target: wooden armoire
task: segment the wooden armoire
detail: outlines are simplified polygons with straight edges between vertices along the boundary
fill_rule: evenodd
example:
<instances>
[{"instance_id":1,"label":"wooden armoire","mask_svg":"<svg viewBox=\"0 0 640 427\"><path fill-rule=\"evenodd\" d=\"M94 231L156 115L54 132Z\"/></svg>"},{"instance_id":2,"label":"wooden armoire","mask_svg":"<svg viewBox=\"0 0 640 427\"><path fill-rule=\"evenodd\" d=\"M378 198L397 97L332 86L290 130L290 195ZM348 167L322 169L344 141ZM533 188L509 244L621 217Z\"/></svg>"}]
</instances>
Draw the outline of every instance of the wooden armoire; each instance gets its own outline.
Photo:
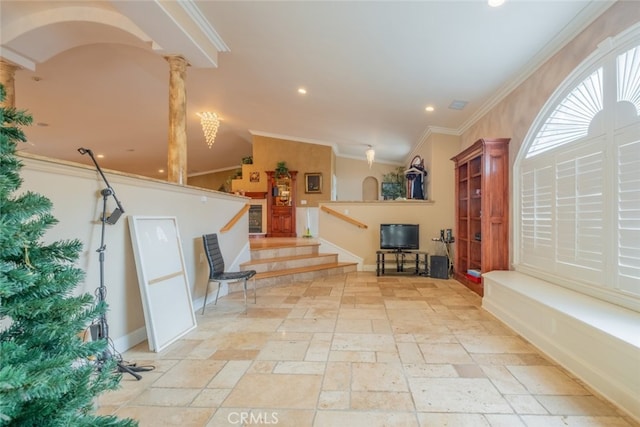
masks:
<instances>
[{"instance_id":1,"label":"wooden armoire","mask_svg":"<svg viewBox=\"0 0 640 427\"><path fill-rule=\"evenodd\" d=\"M275 171L266 171L268 178L267 205L267 237L296 237L296 187L297 171L289 171L287 176L276 176Z\"/></svg>"},{"instance_id":2,"label":"wooden armoire","mask_svg":"<svg viewBox=\"0 0 640 427\"><path fill-rule=\"evenodd\" d=\"M497 139L480 139L450 160L455 161L455 206L456 242L454 262L454 277L481 296L483 295L483 286L482 279L475 276L494 270L507 270L509 266L509 165L508 143L511 139L499 138Z\"/></svg>"}]
</instances>

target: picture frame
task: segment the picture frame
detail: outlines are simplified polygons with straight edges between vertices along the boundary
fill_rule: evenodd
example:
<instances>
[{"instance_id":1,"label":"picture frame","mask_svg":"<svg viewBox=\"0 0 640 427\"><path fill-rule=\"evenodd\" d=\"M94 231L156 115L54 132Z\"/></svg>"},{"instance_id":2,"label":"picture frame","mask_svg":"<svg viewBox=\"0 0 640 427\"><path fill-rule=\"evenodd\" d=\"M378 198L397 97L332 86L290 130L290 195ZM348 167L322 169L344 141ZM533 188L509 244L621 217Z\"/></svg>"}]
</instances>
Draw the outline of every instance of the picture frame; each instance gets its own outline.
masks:
<instances>
[{"instance_id":1,"label":"picture frame","mask_svg":"<svg viewBox=\"0 0 640 427\"><path fill-rule=\"evenodd\" d=\"M322 193L322 173L305 173L305 193Z\"/></svg>"},{"instance_id":2,"label":"picture frame","mask_svg":"<svg viewBox=\"0 0 640 427\"><path fill-rule=\"evenodd\" d=\"M250 182L254 183L260 182L260 172L250 172Z\"/></svg>"}]
</instances>

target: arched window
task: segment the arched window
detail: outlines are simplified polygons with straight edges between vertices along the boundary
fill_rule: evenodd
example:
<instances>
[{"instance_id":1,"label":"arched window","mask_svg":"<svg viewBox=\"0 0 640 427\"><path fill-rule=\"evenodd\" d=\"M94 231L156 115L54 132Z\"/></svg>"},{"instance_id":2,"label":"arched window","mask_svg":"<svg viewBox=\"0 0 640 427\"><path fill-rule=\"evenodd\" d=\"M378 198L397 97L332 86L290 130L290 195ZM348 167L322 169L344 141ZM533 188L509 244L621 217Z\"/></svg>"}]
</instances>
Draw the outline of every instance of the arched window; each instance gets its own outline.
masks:
<instances>
[{"instance_id":1,"label":"arched window","mask_svg":"<svg viewBox=\"0 0 640 427\"><path fill-rule=\"evenodd\" d=\"M515 269L636 310L640 309L640 28L636 27L603 43L587 62L578 67L549 100L539 115L524 143L514 166L515 218Z\"/></svg>"}]
</instances>

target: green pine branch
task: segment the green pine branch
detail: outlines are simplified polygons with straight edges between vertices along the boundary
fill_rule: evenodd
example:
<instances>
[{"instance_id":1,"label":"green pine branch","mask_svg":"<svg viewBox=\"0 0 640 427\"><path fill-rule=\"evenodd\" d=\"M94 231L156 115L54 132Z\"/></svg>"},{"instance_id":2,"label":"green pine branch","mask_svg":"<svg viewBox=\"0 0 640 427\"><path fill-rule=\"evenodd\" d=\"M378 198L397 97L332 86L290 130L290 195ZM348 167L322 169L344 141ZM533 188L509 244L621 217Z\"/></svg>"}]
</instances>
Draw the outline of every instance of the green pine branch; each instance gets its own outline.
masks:
<instances>
[{"instance_id":1,"label":"green pine branch","mask_svg":"<svg viewBox=\"0 0 640 427\"><path fill-rule=\"evenodd\" d=\"M116 360L108 355L106 340L85 342L80 335L108 309L105 303L96 304L94 297L89 294L76 295L77 287L85 273L75 266L83 247L79 240L71 239L46 244L41 241L48 230L58 223L51 213L52 203L44 196L28 191L17 194L22 184L20 173L22 163L16 156L17 143L27 141L21 127L31 124L32 119L26 112L10 108L0 107L0 241L0 317L4 325L0 331L0 426L60 426L137 426L133 420L95 414L95 401L100 394L119 387L121 376L116 370ZM4 88L0 84L0 102L4 100Z\"/></svg>"}]
</instances>

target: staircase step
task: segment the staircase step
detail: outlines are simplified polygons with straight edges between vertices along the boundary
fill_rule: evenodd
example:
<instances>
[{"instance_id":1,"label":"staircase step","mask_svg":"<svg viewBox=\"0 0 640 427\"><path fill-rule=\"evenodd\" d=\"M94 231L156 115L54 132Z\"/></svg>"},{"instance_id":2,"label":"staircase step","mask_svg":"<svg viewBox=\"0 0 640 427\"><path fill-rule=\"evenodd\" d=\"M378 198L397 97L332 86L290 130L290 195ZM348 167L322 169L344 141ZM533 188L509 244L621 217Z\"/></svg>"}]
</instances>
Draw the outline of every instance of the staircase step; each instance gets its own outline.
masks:
<instances>
[{"instance_id":1,"label":"staircase step","mask_svg":"<svg viewBox=\"0 0 640 427\"><path fill-rule=\"evenodd\" d=\"M357 263L351 262L334 262L331 263L279 270L257 273L254 277L256 288L260 288L309 281L320 278L357 271ZM230 283L230 292L242 291L242 282ZM251 288L251 284L247 285Z\"/></svg>"},{"instance_id":2,"label":"staircase step","mask_svg":"<svg viewBox=\"0 0 640 427\"><path fill-rule=\"evenodd\" d=\"M327 254L314 254L258 259L253 259L240 265L240 270L254 270L260 273L270 272L272 271L293 269L316 265L334 263L338 261L338 257L337 254Z\"/></svg>"},{"instance_id":3,"label":"staircase step","mask_svg":"<svg viewBox=\"0 0 640 427\"><path fill-rule=\"evenodd\" d=\"M358 264L354 262L338 262L338 254L319 253L320 244L315 239L287 238L255 238L250 240L250 246L251 260L240 265L241 271L250 269L258 271L254 277L256 288L258 288L310 281L335 275L343 274L357 271ZM241 292L243 288L242 282L229 283L229 292ZM250 283L249 288L254 287Z\"/></svg>"},{"instance_id":4,"label":"staircase step","mask_svg":"<svg viewBox=\"0 0 640 427\"><path fill-rule=\"evenodd\" d=\"M266 247L255 247L252 243L251 250L251 257L252 261L265 259L285 257L290 257L302 255L311 255L318 254L319 248L319 243L311 241L308 243L296 243L295 245L291 244L281 243Z\"/></svg>"}]
</instances>

